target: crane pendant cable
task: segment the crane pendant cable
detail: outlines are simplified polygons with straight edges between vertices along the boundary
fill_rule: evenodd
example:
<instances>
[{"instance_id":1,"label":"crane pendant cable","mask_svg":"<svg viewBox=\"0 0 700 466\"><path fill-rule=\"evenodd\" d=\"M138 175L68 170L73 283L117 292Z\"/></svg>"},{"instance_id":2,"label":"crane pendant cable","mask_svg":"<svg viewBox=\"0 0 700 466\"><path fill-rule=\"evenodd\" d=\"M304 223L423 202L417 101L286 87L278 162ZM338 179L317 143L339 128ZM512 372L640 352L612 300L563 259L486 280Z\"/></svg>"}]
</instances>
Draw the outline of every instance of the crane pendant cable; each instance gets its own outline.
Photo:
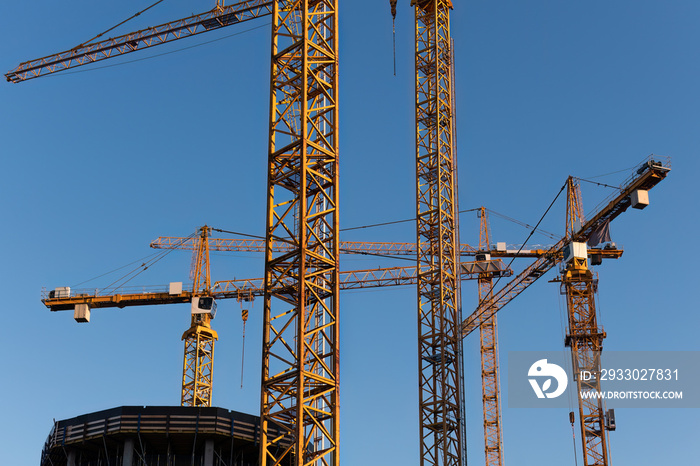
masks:
<instances>
[{"instance_id":1,"label":"crane pendant cable","mask_svg":"<svg viewBox=\"0 0 700 466\"><path fill-rule=\"evenodd\" d=\"M154 3L143 10L138 12L129 18L123 21L101 33L85 42L75 47L71 50L77 49L85 46L95 40L101 37L105 34L111 31L133 19L165 0L159 0Z\"/></svg>"}]
</instances>

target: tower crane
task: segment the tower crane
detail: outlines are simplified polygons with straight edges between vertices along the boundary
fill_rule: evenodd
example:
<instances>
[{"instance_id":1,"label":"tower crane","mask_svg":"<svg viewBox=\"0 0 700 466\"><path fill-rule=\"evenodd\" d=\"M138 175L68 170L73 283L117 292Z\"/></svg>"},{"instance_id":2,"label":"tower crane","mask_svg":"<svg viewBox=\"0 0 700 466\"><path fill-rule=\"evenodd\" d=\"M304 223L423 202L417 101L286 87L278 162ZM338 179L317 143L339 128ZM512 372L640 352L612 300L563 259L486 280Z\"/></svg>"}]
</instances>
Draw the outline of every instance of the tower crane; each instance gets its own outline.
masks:
<instances>
[{"instance_id":1,"label":"tower crane","mask_svg":"<svg viewBox=\"0 0 700 466\"><path fill-rule=\"evenodd\" d=\"M595 374L600 374L600 354L605 333L598 325L595 304L595 293L597 289L597 279L589 268L589 263L600 264L602 257L587 246L587 241L596 246L607 240L610 222L630 207L642 209L648 205L648 191L664 179L670 170L670 159L651 155L599 211L595 212L591 220L585 222L579 185L571 176L567 180L566 186L567 194L566 235L544 255L495 293L488 291L484 299L481 294L478 309L463 322L462 331L464 337L480 326L482 337L482 365L484 360L484 334L490 326L495 313L560 261L564 268L558 281L562 282L562 293L566 295L568 322L568 331L564 345L571 348L574 374L586 371ZM595 375L588 382L576 377L584 466L606 466L610 463L606 430L614 429L600 399L582 399L581 392L589 390L600 391L600 379ZM483 379L487 465L489 462L489 439L486 416L488 402L486 393L487 381ZM493 455L495 460L502 461L502 455ZM497 359L495 369L495 382L497 383ZM485 225L482 217L482 232ZM500 418L493 418L500 424ZM494 339L493 347L498 347Z\"/></svg>"},{"instance_id":2,"label":"tower crane","mask_svg":"<svg viewBox=\"0 0 700 466\"><path fill-rule=\"evenodd\" d=\"M640 193L646 193L666 178L671 169L670 158L656 155L650 155L630 178L623 182L617 193L607 200L593 213L591 218L583 223L573 234L570 239L563 238L550 248L540 257L498 290L493 293L489 302L480 302L475 311L462 321L462 337L469 335L485 320L497 312L555 266L563 255L565 246L571 241L586 242L596 233L607 226L613 220L628 209L633 203L633 198Z\"/></svg>"},{"instance_id":3,"label":"tower crane","mask_svg":"<svg viewBox=\"0 0 700 466\"><path fill-rule=\"evenodd\" d=\"M309 464L339 466L339 271L338 111L338 0L276 0L273 5L272 32L272 58L270 131L268 158L266 240L263 315L263 335L261 417L261 466L276 465L291 460L298 466ZM293 250L277 254L271 246L276 241L285 243ZM271 427L282 431L293 440L288 447L281 442L282 436L272 434Z\"/></svg>"},{"instance_id":4,"label":"tower crane","mask_svg":"<svg viewBox=\"0 0 700 466\"><path fill-rule=\"evenodd\" d=\"M182 406L211 406L214 346L218 336L211 326L211 320L214 316L216 311L216 304L214 299L211 295L210 269L208 239L210 231L209 227L205 226L200 229L199 239L195 252L193 273L191 325L182 338L185 343L181 402Z\"/></svg>"}]
</instances>

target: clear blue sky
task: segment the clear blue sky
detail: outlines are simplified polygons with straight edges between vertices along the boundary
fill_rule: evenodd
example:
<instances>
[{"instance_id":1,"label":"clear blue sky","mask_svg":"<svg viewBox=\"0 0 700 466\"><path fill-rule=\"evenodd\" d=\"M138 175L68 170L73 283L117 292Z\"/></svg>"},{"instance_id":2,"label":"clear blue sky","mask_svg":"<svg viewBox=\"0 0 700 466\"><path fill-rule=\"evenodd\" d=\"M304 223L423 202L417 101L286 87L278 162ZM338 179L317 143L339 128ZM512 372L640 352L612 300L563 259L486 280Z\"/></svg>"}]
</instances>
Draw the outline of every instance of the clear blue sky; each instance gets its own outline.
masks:
<instances>
[{"instance_id":1,"label":"clear blue sky","mask_svg":"<svg viewBox=\"0 0 700 466\"><path fill-rule=\"evenodd\" d=\"M183 350L180 338L189 321L187 305L93 311L91 324L76 324L69 313L49 313L40 302L41 287L72 286L150 254L149 242L161 235L186 236L202 224L259 235L264 231L269 69L269 18L101 63L105 65L138 59L221 38L207 45L130 64L0 86L0 131L2 152L0 281L4 294L4 359L0 398L0 465L35 465L53 420L122 405L178 405ZM631 168L650 153L672 156L673 172L651 194L647 210L625 212L612 226L613 239L625 249L623 258L600 266L600 305L608 350L700 350L693 253L699 225L697 194L700 92L700 2L635 0L572 2L537 0L455 1L451 27L456 43L460 208L483 206L534 225L570 174L586 178ZM413 15L406 0L400 2L397 23L397 77L392 72L391 20L387 0L341 0L341 227L347 227L414 217ZM346 293L342 296L341 455L345 465L418 464L416 307L413 287ZM0 67L5 73L24 61L75 46L147 6L151 1L37 0L33 2L3 2L0 8ZM694 464L700 455L698 410L627 409L617 412L618 430L610 435L613 464ZM216 350L214 405L258 414L261 330L259 300L248 320L244 386L240 388L241 307L235 302L223 302L214 324L221 337ZM563 349L563 304L552 271L499 313L501 364L510 351ZM506 462L520 465L574 465L568 411L503 408ZM468 452L471 464L483 464L478 337L465 340L468 408ZM214 0L168 0L118 31L127 32L211 9ZM188 280L189 253L177 251L134 281L141 286ZM241 254L214 255L213 279L261 276L262 257ZM414 228L408 224L347 232L345 240L413 241ZM494 241L523 242L528 230L493 216ZM542 225L546 230L563 235L564 207L560 200ZM344 257L343 269L398 265L404 262ZM479 220L470 212L462 215L462 239L476 244ZM584 185L583 198L588 210L609 194L607 189ZM464 310L469 313L476 305L476 284L464 283ZM616 186L626 172L595 179ZM84 284L95 288L110 283L110 275ZM548 238L536 235L530 242L548 244ZM260 26L244 35L223 37Z\"/></svg>"}]
</instances>

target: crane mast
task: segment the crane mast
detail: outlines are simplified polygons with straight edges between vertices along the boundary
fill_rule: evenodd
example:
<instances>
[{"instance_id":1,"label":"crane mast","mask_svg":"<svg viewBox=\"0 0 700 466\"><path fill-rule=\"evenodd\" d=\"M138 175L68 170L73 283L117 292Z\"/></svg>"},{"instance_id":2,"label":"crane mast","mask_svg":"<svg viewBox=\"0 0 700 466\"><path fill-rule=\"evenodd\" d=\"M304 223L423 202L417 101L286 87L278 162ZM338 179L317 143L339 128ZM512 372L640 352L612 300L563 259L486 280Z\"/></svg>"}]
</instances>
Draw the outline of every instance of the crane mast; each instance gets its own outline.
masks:
<instances>
[{"instance_id":1,"label":"crane mast","mask_svg":"<svg viewBox=\"0 0 700 466\"><path fill-rule=\"evenodd\" d=\"M480 343L483 413L484 436L485 446L485 466L503 466L503 450L501 424L498 338L496 314L494 314L480 324ZM488 251L490 247L490 229L486 209L482 207L479 211L480 225L479 247L480 251ZM491 298L493 287L493 273L484 273L479 275L478 282L478 295L479 303L488 302Z\"/></svg>"},{"instance_id":2,"label":"crane mast","mask_svg":"<svg viewBox=\"0 0 700 466\"><path fill-rule=\"evenodd\" d=\"M338 127L338 33L337 0L275 0L273 6L269 157L268 172L262 379L260 464L264 466L281 464L338 466L339 462L339 326ZM277 253L271 248L274 242L288 243L290 252ZM280 442L285 437L293 440L289 444ZM279 435L270 433L278 429L284 434Z\"/></svg>"},{"instance_id":3,"label":"crane mast","mask_svg":"<svg viewBox=\"0 0 700 466\"><path fill-rule=\"evenodd\" d=\"M580 188L579 184L570 177L567 181L567 212L566 237L571 240L568 247L571 252L565 257L566 267L561 277L562 287L566 297L568 321L568 332L565 343L571 349L574 377L577 384L577 388L584 466L607 466L609 462L605 417L602 400L598 398L585 399L581 396L582 392L593 390L600 393L600 357L603 347L603 340L606 335L603 329L598 325L595 301L598 280L589 268L585 244L573 240L574 234L584 222ZM589 380L584 380L579 375L583 370L595 375Z\"/></svg>"},{"instance_id":4,"label":"crane mast","mask_svg":"<svg viewBox=\"0 0 700 466\"><path fill-rule=\"evenodd\" d=\"M460 343L460 322L458 296L458 249L456 226L454 160L451 63L451 48L449 14L452 2L445 0L412 0L411 4L415 9L416 162L418 301L420 448L421 465L462 466L464 461L462 438Z\"/></svg>"},{"instance_id":5,"label":"crane mast","mask_svg":"<svg viewBox=\"0 0 700 466\"><path fill-rule=\"evenodd\" d=\"M211 328L212 312L194 312L194 307L200 297L211 297L209 250L209 241L210 227L204 226L200 231L194 252L192 272L193 285L192 289L193 311L191 315L191 327L183 334L182 339L185 343L184 349L181 406L211 406L213 383L213 363L215 342L218 338L217 332Z\"/></svg>"}]
</instances>

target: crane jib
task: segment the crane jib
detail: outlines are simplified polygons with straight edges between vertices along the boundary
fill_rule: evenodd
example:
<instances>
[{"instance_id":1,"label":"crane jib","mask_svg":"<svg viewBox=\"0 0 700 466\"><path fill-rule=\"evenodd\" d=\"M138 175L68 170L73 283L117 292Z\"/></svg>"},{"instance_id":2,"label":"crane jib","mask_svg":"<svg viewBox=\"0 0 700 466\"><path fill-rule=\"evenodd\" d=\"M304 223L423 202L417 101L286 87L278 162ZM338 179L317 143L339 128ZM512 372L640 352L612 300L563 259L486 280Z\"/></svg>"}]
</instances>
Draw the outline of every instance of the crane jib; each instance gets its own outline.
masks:
<instances>
[{"instance_id":1,"label":"crane jib","mask_svg":"<svg viewBox=\"0 0 700 466\"><path fill-rule=\"evenodd\" d=\"M102 41L80 46L55 54L21 63L15 70L5 74L7 81L16 83L87 64L180 39L272 14L272 0L249 0L221 8L216 8L208 12L145 29Z\"/></svg>"}]
</instances>

